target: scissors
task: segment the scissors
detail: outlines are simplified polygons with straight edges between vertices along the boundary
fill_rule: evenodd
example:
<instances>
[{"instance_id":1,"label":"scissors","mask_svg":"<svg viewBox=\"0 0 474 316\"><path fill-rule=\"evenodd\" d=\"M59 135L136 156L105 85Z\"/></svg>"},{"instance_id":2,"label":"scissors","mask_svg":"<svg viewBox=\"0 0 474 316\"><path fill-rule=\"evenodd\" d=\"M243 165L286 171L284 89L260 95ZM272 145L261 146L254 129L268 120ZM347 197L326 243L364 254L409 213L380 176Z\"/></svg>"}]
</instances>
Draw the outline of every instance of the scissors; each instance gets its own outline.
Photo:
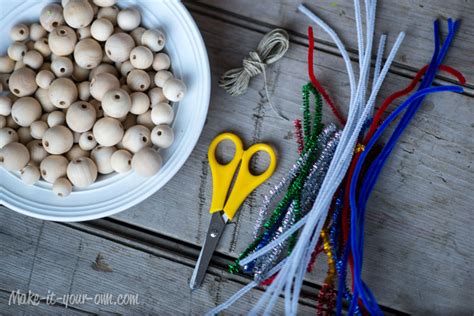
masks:
<instances>
[{"instance_id":1,"label":"scissors","mask_svg":"<svg viewBox=\"0 0 474 316\"><path fill-rule=\"evenodd\" d=\"M213 190L210 211L212 215L206 238L198 259L192 276L190 282L190 288L193 289L199 287L203 280L212 255L216 248L227 222L232 219L243 202L251 192L271 176L275 170L276 164L276 156L274 150L269 145L261 143L255 144L244 151L242 141L237 135L230 133L222 133L215 138L211 143L208 150L208 158L212 176L212 182ZM266 152L270 158L269 165L265 171L258 175L253 175L249 169L249 164L253 155L260 151ZM233 142L235 147L235 153L231 161L224 165L219 163L216 158L216 149L219 144L226 140ZM232 189L230 189L231 183L240 164L240 168L238 172Z\"/></svg>"}]
</instances>

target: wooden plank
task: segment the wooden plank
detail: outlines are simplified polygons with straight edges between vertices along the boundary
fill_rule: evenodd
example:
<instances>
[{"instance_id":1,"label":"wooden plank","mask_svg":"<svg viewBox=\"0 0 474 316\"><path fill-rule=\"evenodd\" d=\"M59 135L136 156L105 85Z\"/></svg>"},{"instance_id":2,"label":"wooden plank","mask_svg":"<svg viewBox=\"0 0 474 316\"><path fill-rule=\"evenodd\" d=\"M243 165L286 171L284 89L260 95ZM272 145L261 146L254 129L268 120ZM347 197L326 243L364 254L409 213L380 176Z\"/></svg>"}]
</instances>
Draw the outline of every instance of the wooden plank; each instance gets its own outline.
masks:
<instances>
[{"instance_id":1,"label":"wooden plank","mask_svg":"<svg viewBox=\"0 0 474 316\"><path fill-rule=\"evenodd\" d=\"M62 303L52 306L44 304L39 306L15 305L8 305L9 292L19 290L25 294L29 290L43 297L48 294L48 290L55 293L58 297L69 294L89 295L95 299L95 295L112 294L115 302L119 295L129 294L138 296L138 304L123 305L115 304L96 304L92 301L69 306L67 312L73 314L89 313L134 315L135 314L200 315L221 302L239 289L242 285L226 278L225 274L214 272L208 273L202 287L194 291L189 290L188 280L192 270L192 265L145 252L52 222L45 222L19 215L0 207L0 220L2 224L0 245L2 250L0 277L0 301L8 303L0 305L0 314L16 314L20 312L27 314L62 314L67 313ZM225 312L229 315L243 314L255 303L261 293L259 290L254 290L237 304ZM314 314L314 308L301 304L300 311L305 314ZM275 312L282 315L282 304L280 300ZM102 262L97 269L97 257L100 253Z\"/></svg>"},{"instance_id":2,"label":"wooden plank","mask_svg":"<svg viewBox=\"0 0 474 316\"><path fill-rule=\"evenodd\" d=\"M469 310L465 303L469 296L463 288L473 280L466 263L472 262L473 244L468 221L474 200L469 192L473 190L471 165L474 148L471 136L473 111L471 98L459 95L442 94L428 100L402 138L378 184L368 210L365 266L364 277L375 292L380 303L403 311L417 313L429 310L437 314L459 312ZM216 84L218 77L223 71L240 64L241 60L260 40L261 34L219 20L193 14L201 29L209 51L213 77L213 93L207 123L197 147L183 168L171 182L149 199L132 209L117 215L117 219L199 245L203 242L209 219L207 208L210 202L211 180L206 158L208 144L217 133L224 131L234 131L242 137L247 145L257 141L270 142L279 152L279 165L276 174L253 194L243 206L236 223L227 229L219 247L221 252L235 257L249 243L262 196L278 181L295 161L296 146L292 137L292 124L278 119L265 102L262 78L255 79L246 95L236 98L229 97ZM306 81L306 47L292 45L286 57L268 71L273 99L291 119L299 116L300 88ZM341 59L335 56L319 52L316 61L320 78L344 111L348 98L346 77ZM391 74L381 91L382 98L406 85L409 80ZM324 276L325 265L321 263L310 280L321 282ZM432 273L434 266L436 270L447 269L449 273ZM325 120L332 120L329 110L325 110Z\"/></svg>"},{"instance_id":3,"label":"wooden plank","mask_svg":"<svg viewBox=\"0 0 474 316\"><path fill-rule=\"evenodd\" d=\"M386 0L377 2L376 39L383 33L389 34L388 44L390 48L400 31L404 31L408 34L396 59L396 64L407 69L415 70L430 61L433 48L433 21L437 18L443 21L444 37L447 33L445 23L448 17L461 19L462 23L446 59L445 63L463 71L472 89L474 82L474 57L472 53L474 45L474 37L472 32L474 21L471 17L474 13L474 2L470 0L443 1L403 0ZM298 11L297 6L302 2L293 0L270 0L254 1L250 0L230 1L209 0L189 1L185 3L192 8L199 8L208 12L216 14L225 19L231 19L242 25L262 25L266 27L283 27L293 32L294 36L305 38L310 20ZM354 6L353 1L338 0L321 0L304 2L308 7L316 13L335 29L349 50L357 52L357 38L355 24ZM328 35L317 27L314 33L318 41L322 43L333 45ZM365 11L361 0L362 10L362 15Z\"/></svg>"}]
</instances>

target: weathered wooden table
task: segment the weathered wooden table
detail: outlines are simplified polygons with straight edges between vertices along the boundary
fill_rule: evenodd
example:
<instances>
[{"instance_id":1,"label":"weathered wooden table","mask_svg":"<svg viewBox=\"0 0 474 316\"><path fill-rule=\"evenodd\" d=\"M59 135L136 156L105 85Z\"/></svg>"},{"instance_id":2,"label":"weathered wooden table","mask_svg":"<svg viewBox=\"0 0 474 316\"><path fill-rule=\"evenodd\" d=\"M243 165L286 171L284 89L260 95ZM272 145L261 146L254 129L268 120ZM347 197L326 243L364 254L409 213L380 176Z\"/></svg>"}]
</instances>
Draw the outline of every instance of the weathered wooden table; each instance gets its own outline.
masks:
<instances>
[{"instance_id":1,"label":"weathered wooden table","mask_svg":"<svg viewBox=\"0 0 474 316\"><path fill-rule=\"evenodd\" d=\"M245 275L229 275L225 267L249 242L261 197L290 167L296 158L292 124L278 119L270 109L263 94L263 80L259 78L253 81L247 94L237 98L228 97L215 83L223 71L239 65L243 57L256 46L263 34L277 26L289 29L292 45L285 58L267 71L273 99L290 118L299 117L300 88L306 81L307 21L296 9L300 1L291 0L184 1L200 28L208 49L213 74L213 92L207 123L193 154L178 174L161 190L143 203L114 217L90 222L63 224L31 219L0 206L0 314L170 314L200 314L223 301L250 280ZM467 78L466 92L461 95L441 94L427 100L396 148L371 198L367 216L364 277L387 312L446 315L473 315L474 280L472 272L474 247L473 220L474 190L472 165L474 150L472 137L474 125L474 2L470 0L431 1L415 0L381 0L378 7L377 31L389 33L389 46L399 31L406 30L407 36L381 92L380 100L409 82L417 69L428 62L432 53L432 21L436 18L458 17L464 20L445 63L464 72ZM188 282L208 225L211 186L206 155L207 146L215 135L223 131L237 131L247 144L257 141L271 142L278 150L280 159L277 174L246 201L235 224L227 229L202 288L191 293ZM342 59L326 35L316 27L317 74L339 105L348 104L347 81ZM62 304L7 305L12 290L48 295L87 294L138 295L138 305L95 304L91 301L66 307ZM355 60L357 55L352 0L320 0L307 3L339 32ZM325 274L326 263L321 258L314 273L307 276L301 299L300 314L314 314L317 291ZM244 314L262 293L259 288L226 311L230 314ZM453 81L449 77L438 76L438 85ZM324 115L326 121L334 120L327 109ZM282 313L281 304L275 312Z\"/></svg>"}]
</instances>

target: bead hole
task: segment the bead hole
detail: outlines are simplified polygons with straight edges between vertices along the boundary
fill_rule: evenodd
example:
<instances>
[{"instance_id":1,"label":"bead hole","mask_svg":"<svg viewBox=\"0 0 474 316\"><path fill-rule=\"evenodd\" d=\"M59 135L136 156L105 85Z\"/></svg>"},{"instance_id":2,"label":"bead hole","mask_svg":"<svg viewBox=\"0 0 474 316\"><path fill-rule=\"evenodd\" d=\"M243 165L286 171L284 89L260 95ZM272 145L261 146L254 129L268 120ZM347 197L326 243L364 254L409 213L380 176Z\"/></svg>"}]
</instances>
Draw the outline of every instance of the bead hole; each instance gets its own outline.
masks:
<instances>
[{"instance_id":1,"label":"bead hole","mask_svg":"<svg viewBox=\"0 0 474 316\"><path fill-rule=\"evenodd\" d=\"M60 72L63 73L65 72L65 68L60 68Z\"/></svg>"},{"instance_id":2,"label":"bead hole","mask_svg":"<svg viewBox=\"0 0 474 316\"><path fill-rule=\"evenodd\" d=\"M20 90L15 88L13 91L15 94L19 94L20 92Z\"/></svg>"},{"instance_id":3,"label":"bead hole","mask_svg":"<svg viewBox=\"0 0 474 316\"><path fill-rule=\"evenodd\" d=\"M60 101L59 104L63 106L66 104L65 101Z\"/></svg>"},{"instance_id":4,"label":"bead hole","mask_svg":"<svg viewBox=\"0 0 474 316\"><path fill-rule=\"evenodd\" d=\"M49 147L49 142L47 141L45 141L44 144L45 147Z\"/></svg>"},{"instance_id":5,"label":"bead hole","mask_svg":"<svg viewBox=\"0 0 474 316\"><path fill-rule=\"evenodd\" d=\"M144 137L143 135L142 140L145 144L148 140L149 139L145 136Z\"/></svg>"},{"instance_id":6,"label":"bead hole","mask_svg":"<svg viewBox=\"0 0 474 316\"><path fill-rule=\"evenodd\" d=\"M53 27L57 27L58 26L58 22L56 21L52 23L52 25Z\"/></svg>"},{"instance_id":7,"label":"bead hole","mask_svg":"<svg viewBox=\"0 0 474 316\"><path fill-rule=\"evenodd\" d=\"M116 94L115 94L114 98L117 100L119 100L120 99L120 95Z\"/></svg>"}]
</instances>

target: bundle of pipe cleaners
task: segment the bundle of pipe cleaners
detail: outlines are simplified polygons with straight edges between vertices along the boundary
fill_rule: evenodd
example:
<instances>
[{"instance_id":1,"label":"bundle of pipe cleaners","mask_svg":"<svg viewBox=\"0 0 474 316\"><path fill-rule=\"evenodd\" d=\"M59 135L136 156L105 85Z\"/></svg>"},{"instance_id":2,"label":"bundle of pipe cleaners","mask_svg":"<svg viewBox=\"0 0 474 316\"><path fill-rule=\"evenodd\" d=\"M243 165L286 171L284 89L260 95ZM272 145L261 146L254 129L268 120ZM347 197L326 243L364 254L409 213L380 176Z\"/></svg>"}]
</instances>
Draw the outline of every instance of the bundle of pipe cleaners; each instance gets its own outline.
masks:
<instances>
[{"instance_id":1,"label":"bundle of pipe cleaners","mask_svg":"<svg viewBox=\"0 0 474 316\"><path fill-rule=\"evenodd\" d=\"M367 202L383 167L401 135L411 121L427 95L442 92L464 92L460 86L431 86L438 71L445 72L455 77L461 85L466 82L461 72L442 64L460 22L448 19L448 35L441 46L439 32L440 22L434 21L434 52L430 63L420 69L410 84L404 89L391 94L374 113L375 100L392 62L404 38L404 32L400 33L384 64L382 65L386 36L382 35L379 41L372 85L369 85L375 18L376 0L366 1L365 41L359 1L354 0L359 57L359 77L356 79L348 53L336 33L322 20L302 5L298 9L330 35L339 49L346 65L351 91L347 121L342 116L326 91L316 78L313 69L313 57L314 43L312 28L308 28L309 45L308 64L310 82L302 87L302 105L303 119L294 122L296 132L299 156L292 168L263 201L256 224L253 241L230 267L231 272L243 271L253 275L254 280L208 314L215 314L228 307L257 285L266 286L266 290L250 313L270 315L276 302L283 293L286 314L296 315L300 291L305 274L312 269L318 254L324 252L327 257L327 276L317 296L317 315L342 314L343 303L347 306L349 315L369 313L373 315L383 315L382 311L368 285L363 281L362 270L364 247L364 225ZM325 126L321 123L323 99L343 127L341 131L333 123ZM402 116L387 143L383 145L376 143L390 124L400 115ZM383 120L382 116L396 99L410 94L421 80L417 90ZM352 286L348 286L346 281L348 267L351 274ZM314 106L311 111L310 102L314 98Z\"/></svg>"}]
</instances>

